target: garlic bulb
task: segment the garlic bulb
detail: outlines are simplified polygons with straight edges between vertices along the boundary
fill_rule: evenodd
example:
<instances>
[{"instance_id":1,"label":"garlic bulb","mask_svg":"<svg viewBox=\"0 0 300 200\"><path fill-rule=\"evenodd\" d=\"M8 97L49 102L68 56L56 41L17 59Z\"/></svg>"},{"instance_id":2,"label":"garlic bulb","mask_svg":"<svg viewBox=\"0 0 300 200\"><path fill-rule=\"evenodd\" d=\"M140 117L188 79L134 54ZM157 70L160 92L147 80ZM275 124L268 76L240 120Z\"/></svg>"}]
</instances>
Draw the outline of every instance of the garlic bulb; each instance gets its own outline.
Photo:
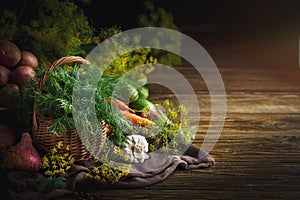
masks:
<instances>
[{"instance_id":1,"label":"garlic bulb","mask_svg":"<svg viewBox=\"0 0 300 200\"><path fill-rule=\"evenodd\" d=\"M138 135L130 135L126 137L125 149L124 147L123 150L125 153L125 154L129 156L128 161L131 163L143 163L144 161L150 157L147 155L148 149L148 143L145 138L144 136Z\"/></svg>"}]
</instances>

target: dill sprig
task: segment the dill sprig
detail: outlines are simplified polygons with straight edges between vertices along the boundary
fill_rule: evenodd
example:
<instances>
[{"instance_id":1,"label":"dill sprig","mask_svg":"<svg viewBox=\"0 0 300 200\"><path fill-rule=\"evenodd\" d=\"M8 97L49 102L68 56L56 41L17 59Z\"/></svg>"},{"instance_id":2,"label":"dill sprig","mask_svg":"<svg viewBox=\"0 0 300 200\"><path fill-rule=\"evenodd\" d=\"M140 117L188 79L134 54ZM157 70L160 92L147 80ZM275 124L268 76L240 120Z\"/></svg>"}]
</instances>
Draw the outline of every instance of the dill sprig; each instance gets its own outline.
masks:
<instances>
[{"instance_id":1,"label":"dill sprig","mask_svg":"<svg viewBox=\"0 0 300 200\"><path fill-rule=\"evenodd\" d=\"M75 129L75 124L73 116L74 107L73 102L80 104L80 108L77 113L76 119L81 121L77 122L84 126L84 133L87 139L85 142L89 142L89 136L95 136L102 133L100 123L103 120L109 125L111 134L109 139L117 146L121 146L125 139L126 134L130 131L134 129L134 126L119 113L111 104L107 102L107 99L111 97L115 86L118 81L118 77L114 76L114 77L103 75L100 79L97 76L101 74L100 69L90 66L82 66L77 63L70 65L69 64L63 65L52 71L48 76L43 86L42 90L36 90L34 93L34 97L37 107L37 114L45 118L54 119L53 124L48 129L48 131L58 136L67 132L71 129ZM91 121L90 117L92 114L88 106L94 105L97 118L99 122L99 126L95 128ZM76 79L80 76L80 80L81 80L76 88L74 87ZM74 99L73 90L80 95ZM88 69L96 70L95 73L87 73ZM98 81L94 89L94 81ZM94 94L94 98L90 97ZM93 98L95 102L91 102Z\"/></svg>"},{"instance_id":2,"label":"dill sprig","mask_svg":"<svg viewBox=\"0 0 300 200\"><path fill-rule=\"evenodd\" d=\"M156 109L160 114L162 116L155 121L156 126L145 129L145 135L149 144L149 151L155 151L170 152L176 154L183 151L192 141L195 137L196 129L195 131L195 126L192 126L187 118L188 112L187 108L183 105L176 106L174 103L167 99L163 101L160 105L156 105Z\"/></svg>"}]
</instances>

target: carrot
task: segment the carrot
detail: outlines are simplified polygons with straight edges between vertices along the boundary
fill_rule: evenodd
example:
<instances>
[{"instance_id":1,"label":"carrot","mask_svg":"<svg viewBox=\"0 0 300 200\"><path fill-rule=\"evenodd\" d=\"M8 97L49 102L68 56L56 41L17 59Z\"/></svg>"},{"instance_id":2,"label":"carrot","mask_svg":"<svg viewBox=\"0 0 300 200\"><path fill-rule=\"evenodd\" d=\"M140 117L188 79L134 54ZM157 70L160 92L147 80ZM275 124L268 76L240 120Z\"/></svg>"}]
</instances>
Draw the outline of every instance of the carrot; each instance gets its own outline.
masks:
<instances>
[{"instance_id":1,"label":"carrot","mask_svg":"<svg viewBox=\"0 0 300 200\"><path fill-rule=\"evenodd\" d=\"M129 111L133 113L135 112L135 111L127 106L123 101L116 99L108 99L107 101L108 103L112 103L112 105L119 108L120 110L125 111Z\"/></svg>"},{"instance_id":2,"label":"carrot","mask_svg":"<svg viewBox=\"0 0 300 200\"><path fill-rule=\"evenodd\" d=\"M121 112L123 115L125 117L134 124L136 125L145 126L150 126L157 125L154 122L146 118L141 117L133 113L131 113L128 111L122 111L121 109Z\"/></svg>"}]
</instances>

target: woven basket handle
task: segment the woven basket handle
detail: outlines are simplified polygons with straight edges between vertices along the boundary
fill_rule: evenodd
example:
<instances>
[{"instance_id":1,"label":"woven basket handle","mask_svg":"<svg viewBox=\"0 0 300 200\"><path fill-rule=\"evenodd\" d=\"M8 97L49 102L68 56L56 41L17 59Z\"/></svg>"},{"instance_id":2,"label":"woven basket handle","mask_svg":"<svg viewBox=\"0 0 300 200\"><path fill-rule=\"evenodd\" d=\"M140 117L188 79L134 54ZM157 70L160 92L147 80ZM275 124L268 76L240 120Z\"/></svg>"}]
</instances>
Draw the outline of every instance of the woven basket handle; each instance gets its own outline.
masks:
<instances>
[{"instance_id":1,"label":"woven basket handle","mask_svg":"<svg viewBox=\"0 0 300 200\"><path fill-rule=\"evenodd\" d=\"M47 68L41 77L40 81L39 82L38 87L41 91L42 89L46 79L50 73L50 72L54 70L59 66L64 64L76 62L83 63L89 63L88 61L81 57L77 56L66 56L68 57L63 57L55 61L52 65ZM33 114L33 128L38 128L37 117L37 112L36 114L37 107L35 102L34 101Z\"/></svg>"},{"instance_id":2,"label":"woven basket handle","mask_svg":"<svg viewBox=\"0 0 300 200\"><path fill-rule=\"evenodd\" d=\"M50 72L54 70L59 66L64 64L76 62L83 63L89 63L88 61L81 57L77 56L66 56L68 57L63 57L57 60L50 66L46 69L39 82L39 87L40 91L42 89L46 79L50 73Z\"/></svg>"}]
</instances>

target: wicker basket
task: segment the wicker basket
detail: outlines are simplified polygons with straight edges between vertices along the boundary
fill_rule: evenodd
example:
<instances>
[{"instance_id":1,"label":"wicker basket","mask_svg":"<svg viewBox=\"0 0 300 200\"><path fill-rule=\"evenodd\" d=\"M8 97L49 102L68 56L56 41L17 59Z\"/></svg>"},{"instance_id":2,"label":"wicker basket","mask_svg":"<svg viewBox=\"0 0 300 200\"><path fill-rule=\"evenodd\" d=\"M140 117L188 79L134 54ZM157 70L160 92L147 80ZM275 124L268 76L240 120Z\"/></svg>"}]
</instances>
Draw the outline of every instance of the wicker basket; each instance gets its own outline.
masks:
<instances>
[{"instance_id":1,"label":"wicker basket","mask_svg":"<svg viewBox=\"0 0 300 200\"><path fill-rule=\"evenodd\" d=\"M70 153L77 161L86 160L90 159L92 156L90 152L86 150L82 143L80 138L75 130L68 130L67 133L62 133L60 137L54 135L54 134L47 131L48 127L53 123L54 119L47 119L43 117L38 115L37 107L35 103L33 110L33 123L32 136L34 140L37 144L38 149L42 151L47 150L52 148L56 145L58 141L62 141L64 145L70 145ZM54 62L51 66L47 68L42 76L38 85L38 89L42 89L45 81L50 72L57 68L59 66L64 64L76 62L83 63L87 63L86 59L76 56L67 56L69 57L64 57ZM103 129L102 134L101 145L103 144L106 138L106 133L103 131L107 129L104 128L104 121L102 124ZM100 148L99 146L94 148Z\"/></svg>"}]
</instances>

